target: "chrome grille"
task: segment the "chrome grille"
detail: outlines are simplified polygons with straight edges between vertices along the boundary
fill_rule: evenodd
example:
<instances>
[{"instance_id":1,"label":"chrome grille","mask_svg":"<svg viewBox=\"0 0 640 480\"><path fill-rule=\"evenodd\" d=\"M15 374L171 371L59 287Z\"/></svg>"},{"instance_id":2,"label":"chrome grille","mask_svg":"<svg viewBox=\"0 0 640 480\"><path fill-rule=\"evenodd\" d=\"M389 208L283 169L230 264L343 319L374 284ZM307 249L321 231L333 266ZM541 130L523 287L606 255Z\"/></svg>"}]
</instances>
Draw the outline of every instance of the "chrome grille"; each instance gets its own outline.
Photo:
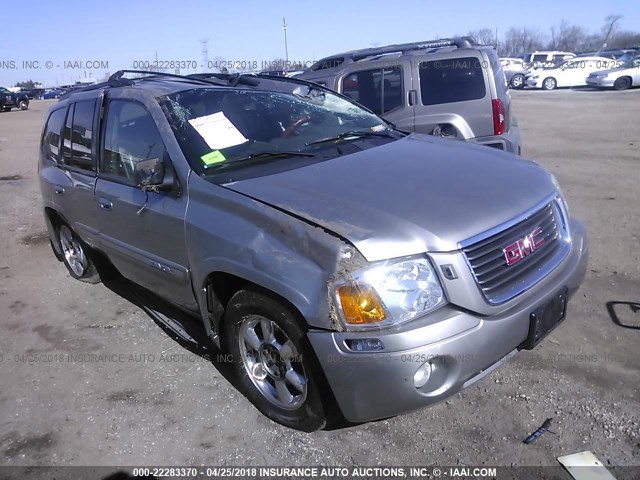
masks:
<instances>
[{"instance_id":1,"label":"chrome grille","mask_svg":"<svg viewBox=\"0 0 640 480\"><path fill-rule=\"evenodd\" d=\"M496 304L502 303L518 295L548 274L568 253L569 247L567 240L566 223L563 218L556 200L550 202L534 213L515 224L487 237L462 248L480 289L489 303ZM545 240L538 248L511 265L507 264L504 249L508 246L532 233L539 226L542 231L537 238Z\"/></svg>"}]
</instances>

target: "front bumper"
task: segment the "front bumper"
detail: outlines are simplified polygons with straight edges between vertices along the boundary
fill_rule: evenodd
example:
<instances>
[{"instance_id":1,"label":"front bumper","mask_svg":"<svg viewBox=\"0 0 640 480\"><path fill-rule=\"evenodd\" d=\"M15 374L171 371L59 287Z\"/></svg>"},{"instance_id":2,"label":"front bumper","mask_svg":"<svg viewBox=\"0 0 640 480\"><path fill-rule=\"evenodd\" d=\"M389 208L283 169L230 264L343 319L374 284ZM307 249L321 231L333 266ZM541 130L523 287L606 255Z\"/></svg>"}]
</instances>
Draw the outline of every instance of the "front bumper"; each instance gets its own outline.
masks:
<instances>
[{"instance_id":1,"label":"front bumper","mask_svg":"<svg viewBox=\"0 0 640 480\"><path fill-rule=\"evenodd\" d=\"M588 258L588 247L584 225L572 219L572 247L570 253L554 272L533 288L535 295L522 295L526 299L507 310L491 316L480 316L448 306L398 328L371 332L310 332L308 336L344 417L353 422L370 421L416 410L436 403L475 383L503 363L509 355L515 353L528 336L530 313L547 302L567 286L570 296L576 292L585 275ZM355 352L348 347L350 341L358 338L379 339L386 349L378 352ZM426 362L431 362L433 368L431 376L425 385L419 389L414 386L414 374Z\"/></svg>"},{"instance_id":2,"label":"front bumper","mask_svg":"<svg viewBox=\"0 0 640 480\"><path fill-rule=\"evenodd\" d=\"M598 88L611 88L614 86L615 80L606 78L601 78L595 79L588 77L586 80L587 85L590 86Z\"/></svg>"},{"instance_id":3,"label":"front bumper","mask_svg":"<svg viewBox=\"0 0 640 480\"><path fill-rule=\"evenodd\" d=\"M542 81L538 78L534 79L530 78L527 78L525 82L526 86L532 88L542 88Z\"/></svg>"}]
</instances>

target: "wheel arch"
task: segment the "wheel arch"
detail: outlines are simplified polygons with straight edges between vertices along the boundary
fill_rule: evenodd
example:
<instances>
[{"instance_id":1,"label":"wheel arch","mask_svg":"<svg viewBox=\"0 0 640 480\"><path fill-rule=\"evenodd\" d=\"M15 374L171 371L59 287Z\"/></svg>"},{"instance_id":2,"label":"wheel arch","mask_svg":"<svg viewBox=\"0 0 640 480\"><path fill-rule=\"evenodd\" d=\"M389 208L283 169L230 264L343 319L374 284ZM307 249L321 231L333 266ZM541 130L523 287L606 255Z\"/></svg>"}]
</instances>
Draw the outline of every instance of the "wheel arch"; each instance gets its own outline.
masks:
<instances>
[{"instance_id":1,"label":"wheel arch","mask_svg":"<svg viewBox=\"0 0 640 480\"><path fill-rule=\"evenodd\" d=\"M200 303L205 307L203 317L208 336L215 339L223 334L224 326L223 316L231 298L240 290L252 290L269 297L280 303L292 313L301 329L307 333L309 325L300 308L288 298L291 294L292 288L280 288L272 283L270 288L245 277L219 270L208 273L204 281L201 291L203 297Z\"/></svg>"},{"instance_id":2,"label":"wheel arch","mask_svg":"<svg viewBox=\"0 0 640 480\"><path fill-rule=\"evenodd\" d=\"M61 261L62 254L62 250L57 237L57 228L64 223L68 223L56 209L46 206L44 210L45 221L51 242L51 246L56 257Z\"/></svg>"},{"instance_id":3,"label":"wheel arch","mask_svg":"<svg viewBox=\"0 0 640 480\"><path fill-rule=\"evenodd\" d=\"M624 75L622 76L617 78L615 82L616 82L622 79L627 79L629 82L629 88L630 88L635 85L634 84L633 79L631 75Z\"/></svg>"}]
</instances>

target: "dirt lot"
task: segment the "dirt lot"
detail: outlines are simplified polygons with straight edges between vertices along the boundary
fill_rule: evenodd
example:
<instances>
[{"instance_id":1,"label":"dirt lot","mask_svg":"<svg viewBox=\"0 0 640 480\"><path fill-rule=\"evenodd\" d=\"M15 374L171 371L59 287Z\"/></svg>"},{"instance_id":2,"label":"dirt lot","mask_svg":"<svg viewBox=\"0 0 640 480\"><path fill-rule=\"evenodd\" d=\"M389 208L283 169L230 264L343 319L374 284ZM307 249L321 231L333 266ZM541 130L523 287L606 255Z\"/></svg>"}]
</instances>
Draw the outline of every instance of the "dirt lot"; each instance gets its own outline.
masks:
<instances>
[{"instance_id":1,"label":"dirt lot","mask_svg":"<svg viewBox=\"0 0 640 480\"><path fill-rule=\"evenodd\" d=\"M197 326L191 322L161 328L139 305L144 303L127 283L88 285L73 281L51 253L41 210L37 173L38 144L45 113L52 101L33 101L30 110L0 114L0 246L0 306L2 329L0 340L0 465L417 465L557 465L555 457L591 449L605 465L640 465L640 307L624 303L640 303L640 161L639 90L625 92L539 91L514 92L513 106L522 128L524 155L541 163L558 177L574 215L586 222L591 244L591 258L587 279L570 304L567 321L533 352L524 352L477 385L432 408L404 416L342 429L307 434L289 430L266 419L228 382L223 362L210 363L195 354L216 354L205 345ZM521 440L552 416L555 428L532 445L524 445ZM186 338L176 342L172 328Z\"/></svg>"}]
</instances>

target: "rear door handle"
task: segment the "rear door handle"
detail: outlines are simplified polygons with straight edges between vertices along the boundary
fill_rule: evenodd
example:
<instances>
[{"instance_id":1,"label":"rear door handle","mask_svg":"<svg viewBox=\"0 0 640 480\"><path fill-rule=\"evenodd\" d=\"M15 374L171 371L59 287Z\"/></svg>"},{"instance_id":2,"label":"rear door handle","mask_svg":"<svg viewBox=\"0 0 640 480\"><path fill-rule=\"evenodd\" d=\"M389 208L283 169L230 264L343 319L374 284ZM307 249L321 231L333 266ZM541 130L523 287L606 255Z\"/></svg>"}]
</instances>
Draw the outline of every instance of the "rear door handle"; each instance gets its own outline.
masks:
<instances>
[{"instance_id":1,"label":"rear door handle","mask_svg":"<svg viewBox=\"0 0 640 480\"><path fill-rule=\"evenodd\" d=\"M56 185L54 188L55 193L59 195L63 195L65 191L64 187Z\"/></svg>"},{"instance_id":2,"label":"rear door handle","mask_svg":"<svg viewBox=\"0 0 640 480\"><path fill-rule=\"evenodd\" d=\"M408 102L409 106L413 106L416 105L417 101L417 91L415 90L410 90L408 93Z\"/></svg>"},{"instance_id":3,"label":"rear door handle","mask_svg":"<svg viewBox=\"0 0 640 480\"><path fill-rule=\"evenodd\" d=\"M100 198L99 201L99 202L101 209L106 210L111 210L113 206L113 203L108 199L104 198Z\"/></svg>"}]
</instances>

